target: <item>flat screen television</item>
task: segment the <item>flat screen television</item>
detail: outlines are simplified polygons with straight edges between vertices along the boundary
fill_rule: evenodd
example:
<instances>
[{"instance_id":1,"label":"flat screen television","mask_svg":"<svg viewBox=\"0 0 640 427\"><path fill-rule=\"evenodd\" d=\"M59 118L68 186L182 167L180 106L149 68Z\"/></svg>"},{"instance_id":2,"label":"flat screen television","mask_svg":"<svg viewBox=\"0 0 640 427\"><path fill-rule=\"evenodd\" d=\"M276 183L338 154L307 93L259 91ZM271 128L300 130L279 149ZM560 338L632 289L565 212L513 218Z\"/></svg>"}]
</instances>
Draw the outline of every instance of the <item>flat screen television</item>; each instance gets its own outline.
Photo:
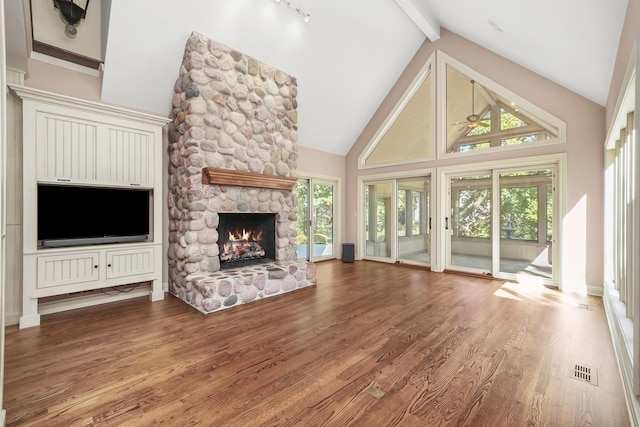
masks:
<instances>
[{"instance_id":1,"label":"flat screen television","mask_svg":"<svg viewBox=\"0 0 640 427\"><path fill-rule=\"evenodd\" d=\"M38 184L37 231L39 247L56 247L114 243L137 242L149 240L151 221L150 216L151 190L58 185L46 185Z\"/></svg>"}]
</instances>

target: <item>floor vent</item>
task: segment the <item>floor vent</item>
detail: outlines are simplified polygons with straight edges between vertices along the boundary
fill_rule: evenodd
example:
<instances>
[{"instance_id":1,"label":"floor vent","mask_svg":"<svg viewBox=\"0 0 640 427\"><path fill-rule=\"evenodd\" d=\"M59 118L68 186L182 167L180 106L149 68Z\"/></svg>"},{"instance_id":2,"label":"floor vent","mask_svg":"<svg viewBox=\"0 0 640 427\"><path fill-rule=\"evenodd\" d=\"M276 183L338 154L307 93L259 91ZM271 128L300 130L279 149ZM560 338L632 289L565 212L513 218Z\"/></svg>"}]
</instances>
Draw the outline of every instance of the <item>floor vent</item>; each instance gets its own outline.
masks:
<instances>
[{"instance_id":1,"label":"floor vent","mask_svg":"<svg viewBox=\"0 0 640 427\"><path fill-rule=\"evenodd\" d=\"M590 367L586 365L576 363L572 363L570 369L570 377L576 379L586 382L593 385L598 385L597 369Z\"/></svg>"},{"instance_id":2,"label":"floor vent","mask_svg":"<svg viewBox=\"0 0 640 427\"><path fill-rule=\"evenodd\" d=\"M367 393L377 399L379 399L385 395L385 392L375 386L370 386L364 391Z\"/></svg>"},{"instance_id":3,"label":"floor vent","mask_svg":"<svg viewBox=\"0 0 640 427\"><path fill-rule=\"evenodd\" d=\"M590 309L588 304L580 303L579 305L578 303L578 308L581 309L589 310Z\"/></svg>"}]
</instances>

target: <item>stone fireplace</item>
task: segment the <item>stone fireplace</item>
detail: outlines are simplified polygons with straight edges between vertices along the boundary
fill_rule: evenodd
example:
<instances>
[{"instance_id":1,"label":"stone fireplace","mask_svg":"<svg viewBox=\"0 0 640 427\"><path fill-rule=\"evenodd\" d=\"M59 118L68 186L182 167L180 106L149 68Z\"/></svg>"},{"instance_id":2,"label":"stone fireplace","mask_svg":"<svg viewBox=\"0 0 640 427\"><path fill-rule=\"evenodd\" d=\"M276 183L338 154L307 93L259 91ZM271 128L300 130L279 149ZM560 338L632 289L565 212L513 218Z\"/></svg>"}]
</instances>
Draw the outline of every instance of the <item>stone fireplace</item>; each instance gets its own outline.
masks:
<instances>
[{"instance_id":1,"label":"stone fireplace","mask_svg":"<svg viewBox=\"0 0 640 427\"><path fill-rule=\"evenodd\" d=\"M174 87L172 121L168 126L169 154L168 200L169 214L169 291L199 310L206 313L315 284L315 265L296 260L296 198L293 191L296 180L297 102L297 81L289 75L197 33L193 33L187 41L180 74ZM246 236L236 236L234 249L224 250L229 230L219 230L221 218L229 215L259 218L269 215L273 220L273 238L268 248ZM250 252L257 256L266 248L275 259L271 262L253 265L242 264L221 271L221 267L233 256Z\"/></svg>"}]
</instances>

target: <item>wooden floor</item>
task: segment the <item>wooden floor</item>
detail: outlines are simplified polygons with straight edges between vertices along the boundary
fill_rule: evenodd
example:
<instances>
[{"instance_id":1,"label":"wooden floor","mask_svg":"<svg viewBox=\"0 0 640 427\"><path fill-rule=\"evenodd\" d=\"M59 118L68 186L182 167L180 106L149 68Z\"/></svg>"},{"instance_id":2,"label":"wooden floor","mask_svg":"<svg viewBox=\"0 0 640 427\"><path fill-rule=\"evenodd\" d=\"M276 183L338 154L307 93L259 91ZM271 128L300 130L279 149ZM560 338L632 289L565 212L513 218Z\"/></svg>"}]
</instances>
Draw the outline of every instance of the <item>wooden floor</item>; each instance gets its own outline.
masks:
<instances>
[{"instance_id":1,"label":"wooden floor","mask_svg":"<svg viewBox=\"0 0 640 427\"><path fill-rule=\"evenodd\" d=\"M549 289L363 261L354 263L320 262L316 286L205 316L169 295L161 303L138 299L42 317L42 326L23 330L11 325L6 332L5 403L8 426L321 426L616 426L629 426L623 392L600 299L559 293ZM572 362L592 369L598 376L590 383L570 377Z\"/></svg>"}]
</instances>

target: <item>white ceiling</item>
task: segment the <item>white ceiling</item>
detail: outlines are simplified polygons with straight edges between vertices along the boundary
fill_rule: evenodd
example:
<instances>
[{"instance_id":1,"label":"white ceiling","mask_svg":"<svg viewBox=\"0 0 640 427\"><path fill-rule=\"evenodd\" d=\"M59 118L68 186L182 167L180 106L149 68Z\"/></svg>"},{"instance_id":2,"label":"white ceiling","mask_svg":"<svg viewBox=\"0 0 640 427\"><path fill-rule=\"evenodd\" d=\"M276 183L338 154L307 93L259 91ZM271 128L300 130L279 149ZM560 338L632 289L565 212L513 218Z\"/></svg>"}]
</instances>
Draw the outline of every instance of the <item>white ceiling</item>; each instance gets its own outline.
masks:
<instances>
[{"instance_id":1,"label":"white ceiling","mask_svg":"<svg viewBox=\"0 0 640 427\"><path fill-rule=\"evenodd\" d=\"M605 105L628 0L513 0L509 1L485 0L481 4L473 0L417 0L428 4L442 26L559 84L601 105Z\"/></svg>"},{"instance_id":2,"label":"white ceiling","mask_svg":"<svg viewBox=\"0 0 640 427\"><path fill-rule=\"evenodd\" d=\"M138 0L111 2L108 35L105 43L102 97L104 101L149 111L165 116L169 114L174 83L178 75L187 38L195 31L291 74L298 79L299 145L345 155L426 37L414 23L428 22L432 31L440 25L544 76L601 105L605 104L626 7L628 0L562 0L510 1L486 0L480 4L471 0L403 0L413 3L421 15L409 18L395 0L290 0L310 15L310 22L306 23L286 6L273 0ZM18 53L25 38L18 3L28 4L28 0L5 0L8 65L22 70L26 59ZM97 13L99 8L90 8L88 13Z\"/></svg>"}]
</instances>

